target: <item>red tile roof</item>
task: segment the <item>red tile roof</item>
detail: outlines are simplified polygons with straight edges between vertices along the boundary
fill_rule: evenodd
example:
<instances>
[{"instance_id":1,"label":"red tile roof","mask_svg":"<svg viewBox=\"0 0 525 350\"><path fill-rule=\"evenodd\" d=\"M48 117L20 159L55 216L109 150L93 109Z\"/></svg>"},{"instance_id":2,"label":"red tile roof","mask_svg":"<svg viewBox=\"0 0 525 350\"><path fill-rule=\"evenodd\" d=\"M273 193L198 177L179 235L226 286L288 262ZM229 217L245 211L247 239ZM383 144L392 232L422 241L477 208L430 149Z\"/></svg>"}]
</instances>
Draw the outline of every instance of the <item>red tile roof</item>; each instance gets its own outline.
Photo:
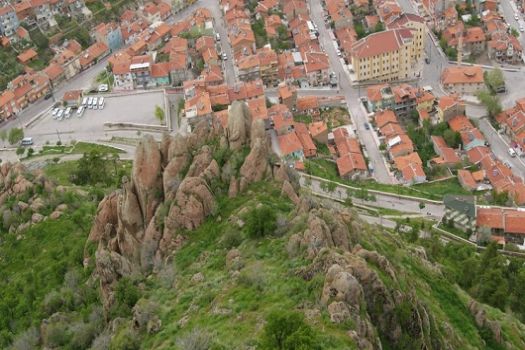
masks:
<instances>
[{"instance_id":1,"label":"red tile roof","mask_svg":"<svg viewBox=\"0 0 525 350\"><path fill-rule=\"evenodd\" d=\"M403 45L403 41L413 37L412 32L408 29L394 29L371 34L361 39L354 44L350 53L352 57L361 58L366 58L380 55L384 53L398 51Z\"/></svg>"},{"instance_id":2,"label":"red tile roof","mask_svg":"<svg viewBox=\"0 0 525 350\"><path fill-rule=\"evenodd\" d=\"M303 147L296 133L294 132L290 132L290 133L283 135L278 136L278 140L280 149L283 155L287 155L291 154L295 152L302 151Z\"/></svg>"}]
</instances>

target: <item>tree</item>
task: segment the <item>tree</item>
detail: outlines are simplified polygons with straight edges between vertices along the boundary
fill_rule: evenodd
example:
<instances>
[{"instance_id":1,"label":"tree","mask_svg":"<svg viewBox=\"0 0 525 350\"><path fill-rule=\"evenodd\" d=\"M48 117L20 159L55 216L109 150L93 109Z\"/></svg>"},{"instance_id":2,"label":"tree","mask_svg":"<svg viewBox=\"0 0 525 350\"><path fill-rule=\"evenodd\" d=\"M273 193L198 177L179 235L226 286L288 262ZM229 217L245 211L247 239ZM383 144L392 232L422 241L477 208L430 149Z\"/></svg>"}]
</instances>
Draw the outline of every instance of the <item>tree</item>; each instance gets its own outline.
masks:
<instances>
[{"instance_id":1,"label":"tree","mask_svg":"<svg viewBox=\"0 0 525 350\"><path fill-rule=\"evenodd\" d=\"M420 202L419 205L419 207L420 211L424 209L426 206L424 202Z\"/></svg>"},{"instance_id":2,"label":"tree","mask_svg":"<svg viewBox=\"0 0 525 350\"><path fill-rule=\"evenodd\" d=\"M374 32L379 32L384 31L384 24L380 21L378 21L374 28Z\"/></svg>"},{"instance_id":3,"label":"tree","mask_svg":"<svg viewBox=\"0 0 525 350\"><path fill-rule=\"evenodd\" d=\"M22 156L25 152L25 148L23 147L19 147L16 149L16 153L18 156Z\"/></svg>"},{"instance_id":4,"label":"tree","mask_svg":"<svg viewBox=\"0 0 525 350\"><path fill-rule=\"evenodd\" d=\"M159 121L161 124L164 123L165 115L164 111L160 106L156 105L155 108L155 116Z\"/></svg>"},{"instance_id":5,"label":"tree","mask_svg":"<svg viewBox=\"0 0 525 350\"><path fill-rule=\"evenodd\" d=\"M262 348L276 350L315 350L320 348L316 333L304 320L303 315L297 312L288 312L280 310L270 314L267 318L267 322L264 327L262 338Z\"/></svg>"},{"instance_id":6,"label":"tree","mask_svg":"<svg viewBox=\"0 0 525 350\"><path fill-rule=\"evenodd\" d=\"M494 118L502 111L502 107L498 97L489 93L489 91L485 90L481 90L476 93L476 96L479 100L485 107L487 111L489 118L493 119Z\"/></svg>"},{"instance_id":7,"label":"tree","mask_svg":"<svg viewBox=\"0 0 525 350\"><path fill-rule=\"evenodd\" d=\"M1 130L0 131L0 141L1 139L4 143L7 139L8 135L7 130L3 129Z\"/></svg>"},{"instance_id":8,"label":"tree","mask_svg":"<svg viewBox=\"0 0 525 350\"><path fill-rule=\"evenodd\" d=\"M505 87L505 81L504 76L501 69L500 68L496 68L489 71L484 72L484 80L487 87L490 91L493 95L494 94L500 89Z\"/></svg>"},{"instance_id":9,"label":"tree","mask_svg":"<svg viewBox=\"0 0 525 350\"><path fill-rule=\"evenodd\" d=\"M34 149L32 148L28 148L27 153L27 157L31 157L34 153Z\"/></svg>"},{"instance_id":10,"label":"tree","mask_svg":"<svg viewBox=\"0 0 525 350\"><path fill-rule=\"evenodd\" d=\"M77 167L72 173L72 182L79 185L84 185L88 184L95 185L101 183L110 184L115 182L115 177L118 177L118 170L116 167L116 163L118 160L118 155L114 154L102 153L96 150L93 150L88 153L86 153L78 160Z\"/></svg>"},{"instance_id":11,"label":"tree","mask_svg":"<svg viewBox=\"0 0 525 350\"><path fill-rule=\"evenodd\" d=\"M461 136L459 132L455 132L450 129L444 130L443 137L448 146L452 148L457 148L461 143Z\"/></svg>"},{"instance_id":12,"label":"tree","mask_svg":"<svg viewBox=\"0 0 525 350\"><path fill-rule=\"evenodd\" d=\"M9 143L12 145L16 144L21 141L24 137L24 133L22 128L12 128L11 130L10 128L7 138Z\"/></svg>"},{"instance_id":13,"label":"tree","mask_svg":"<svg viewBox=\"0 0 525 350\"><path fill-rule=\"evenodd\" d=\"M264 205L260 207L252 209L248 214L246 222L246 228L247 232L250 237L259 238L271 234L275 231L276 227L276 215L273 209L268 206Z\"/></svg>"}]
</instances>

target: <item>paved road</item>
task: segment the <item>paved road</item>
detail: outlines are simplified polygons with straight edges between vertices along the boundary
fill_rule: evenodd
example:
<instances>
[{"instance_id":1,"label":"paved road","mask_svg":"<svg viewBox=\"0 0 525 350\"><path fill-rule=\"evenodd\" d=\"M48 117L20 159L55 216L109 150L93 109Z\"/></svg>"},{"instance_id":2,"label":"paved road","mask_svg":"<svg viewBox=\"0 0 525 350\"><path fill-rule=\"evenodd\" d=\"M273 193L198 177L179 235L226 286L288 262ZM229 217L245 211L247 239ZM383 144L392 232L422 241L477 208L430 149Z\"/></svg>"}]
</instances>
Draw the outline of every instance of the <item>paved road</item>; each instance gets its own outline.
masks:
<instances>
[{"instance_id":1,"label":"paved road","mask_svg":"<svg viewBox=\"0 0 525 350\"><path fill-rule=\"evenodd\" d=\"M524 19L523 14L518 12L516 5L512 0L505 0L500 2L499 3L499 8L505 19L508 24L515 29L519 31L520 25L525 27L525 23ZM519 40L522 46L525 47L525 37L524 33L520 33ZM518 21L514 18L515 13L519 13Z\"/></svg>"},{"instance_id":2,"label":"paved road","mask_svg":"<svg viewBox=\"0 0 525 350\"><path fill-rule=\"evenodd\" d=\"M394 209L402 212L409 213L423 214L430 213L429 217L440 219L444 214L444 204L425 203L425 208L421 209L419 207L422 200L416 199L410 199L398 196L394 194L390 195L384 194L374 194L375 198L375 201L366 201L358 198L352 197L352 202L357 204L388 209ZM300 182L301 186L307 188L316 194L318 194L337 200L344 200L348 198L347 186L340 184L337 186L333 192L327 192L321 188L321 181L314 179L307 181L309 177L308 174L300 173Z\"/></svg>"},{"instance_id":3,"label":"paved road","mask_svg":"<svg viewBox=\"0 0 525 350\"><path fill-rule=\"evenodd\" d=\"M372 134L372 130L366 130L364 124L368 122L367 117L360 105L358 88L353 87L349 77L344 67L342 60L338 57L330 35L323 18L323 9L320 1L313 0L309 0L310 14L311 17L318 27L320 32L319 39L320 43L329 57L331 68L338 75L340 93L345 97L352 119L357 129L358 137L365 146L370 162L374 168L373 176L379 183L392 183L396 180L389 173L383 157Z\"/></svg>"},{"instance_id":4,"label":"paved road","mask_svg":"<svg viewBox=\"0 0 525 350\"><path fill-rule=\"evenodd\" d=\"M508 162L512 166L512 170L514 174L525 179L525 164L522 158L516 157L511 157L508 153L509 145L507 140L495 131L495 130L491 125L487 117L485 117L486 113L484 107L467 104L467 114L469 117L478 121L478 126L480 130L485 136L490 145L491 150L495 154L497 158L504 162Z\"/></svg>"},{"instance_id":5,"label":"paved road","mask_svg":"<svg viewBox=\"0 0 525 350\"><path fill-rule=\"evenodd\" d=\"M215 0L202 0L197 2L198 6L206 8L210 10L214 19L214 27L216 32L220 35L221 39L220 43L221 51L226 54L228 58L226 61L222 61L223 69L223 73L225 76L225 80L228 85L233 85L236 81L236 75L234 70L233 59L233 52L228 38L228 34L224 19L223 18L223 14L219 6L219 2Z\"/></svg>"}]
</instances>

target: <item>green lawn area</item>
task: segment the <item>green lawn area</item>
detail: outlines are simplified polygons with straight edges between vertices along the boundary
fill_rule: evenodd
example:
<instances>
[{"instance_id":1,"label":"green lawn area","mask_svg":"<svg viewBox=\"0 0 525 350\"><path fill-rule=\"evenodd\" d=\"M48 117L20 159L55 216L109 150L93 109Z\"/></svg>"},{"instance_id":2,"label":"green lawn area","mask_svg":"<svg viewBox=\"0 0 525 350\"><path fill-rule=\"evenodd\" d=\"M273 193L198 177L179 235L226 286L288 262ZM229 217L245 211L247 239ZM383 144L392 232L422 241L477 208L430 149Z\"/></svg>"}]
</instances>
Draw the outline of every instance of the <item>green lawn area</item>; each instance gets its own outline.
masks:
<instances>
[{"instance_id":1,"label":"green lawn area","mask_svg":"<svg viewBox=\"0 0 525 350\"><path fill-rule=\"evenodd\" d=\"M72 173L77 167L78 161L65 161L67 162L55 163L51 163L47 165L44 169L45 175L49 178L54 180L57 184L62 185L75 185L70 181L70 177ZM128 175L131 174L132 162L125 160L120 160L117 164L125 170Z\"/></svg>"},{"instance_id":2,"label":"green lawn area","mask_svg":"<svg viewBox=\"0 0 525 350\"><path fill-rule=\"evenodd\" d=\"M306 170L309 174L320 177L351 186L386 192L401 195L405 195L435 200L442 200L444 194L450 193L459 194L470 194L461 187L456 179L445 180L441 182L416 185L410 187L399 185L380 184L373 180L359 181L353 181L342 179L338 176L335 163L324 159L314 159L305 161Z\"/></svg>"},{"instance_id":3,"label":"green lawn area","mask_svg":"<svg viewBox=\"0 0 525 350\"><path fill-rule=\"evenodd\" d=\"M116 148L109 146L96 144L85 142L78 142L73 145L66 145L48 146L50 145L43 146L43 149L38 154L34 154L32 158L43 155L50 155L54 154L58 155L65 154L82 154L87 153L91 151L97 151L103 153L123 153L122 151Z\"/></svg>"},{"instance_id":4,"label":"green lawn area","mask_svg":"<svg viewBox=\"0 0 525 350\"><path fill-rule=\"evenodd\" d=\"M414 189L435 194L438 195L443 196L446 194L453 194L468 195L473 193L465 190L460 184L456 177L449 179L437 182L417 184L412 186Z\"/></svg>"},{"instance_id":5,"label":"green lawn area","mask_svg":"<svg viewBox=\"0 0 525 350\"><path fill-rule=\"evenodd\" d=\"M298 114L293 116L294 121L299 122L305 123L308 124L312 123L312 118L310 115L302 114Z\"/></svg>"}]
</instances>

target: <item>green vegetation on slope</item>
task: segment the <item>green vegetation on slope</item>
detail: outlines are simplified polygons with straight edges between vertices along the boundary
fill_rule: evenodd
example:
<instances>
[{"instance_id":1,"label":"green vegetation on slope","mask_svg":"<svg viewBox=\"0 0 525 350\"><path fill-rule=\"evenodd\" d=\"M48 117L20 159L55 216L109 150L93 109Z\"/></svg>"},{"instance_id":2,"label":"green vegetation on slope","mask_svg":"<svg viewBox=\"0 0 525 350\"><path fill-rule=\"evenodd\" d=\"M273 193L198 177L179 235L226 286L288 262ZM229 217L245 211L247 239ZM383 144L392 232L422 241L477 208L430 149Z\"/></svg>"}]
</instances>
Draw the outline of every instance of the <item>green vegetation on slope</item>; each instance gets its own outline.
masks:
<instances>
[{"instance_id":1,"label":"green vegetation on slope","mask_svg":"<svg viewBox=\"0 0 525 350\"><path fill-rule=\"evenodd\" d=\"M5 348L15 334L39 323L39 321L57 311L65 311L74 309L79 312L88 314L96 304L98 297L96 290L92 288L83 288L79 285L89 277L91 270L82 270L83 248L96 206L96 202L85 201L69 192L62 195L58 193L43 213L49 214L57 204L67 204L72 211L55 220L48 220L34 225L24 231L22 240L17 234L8 234L4 228L0 234L2 242L0 246L0 287L2 294L0 301L0 347ZM65 286L59 290L67 278L75 279L76 286ZM17 220L26 221L31 218L16 217Z\"/></svg>"}]
</instances>

